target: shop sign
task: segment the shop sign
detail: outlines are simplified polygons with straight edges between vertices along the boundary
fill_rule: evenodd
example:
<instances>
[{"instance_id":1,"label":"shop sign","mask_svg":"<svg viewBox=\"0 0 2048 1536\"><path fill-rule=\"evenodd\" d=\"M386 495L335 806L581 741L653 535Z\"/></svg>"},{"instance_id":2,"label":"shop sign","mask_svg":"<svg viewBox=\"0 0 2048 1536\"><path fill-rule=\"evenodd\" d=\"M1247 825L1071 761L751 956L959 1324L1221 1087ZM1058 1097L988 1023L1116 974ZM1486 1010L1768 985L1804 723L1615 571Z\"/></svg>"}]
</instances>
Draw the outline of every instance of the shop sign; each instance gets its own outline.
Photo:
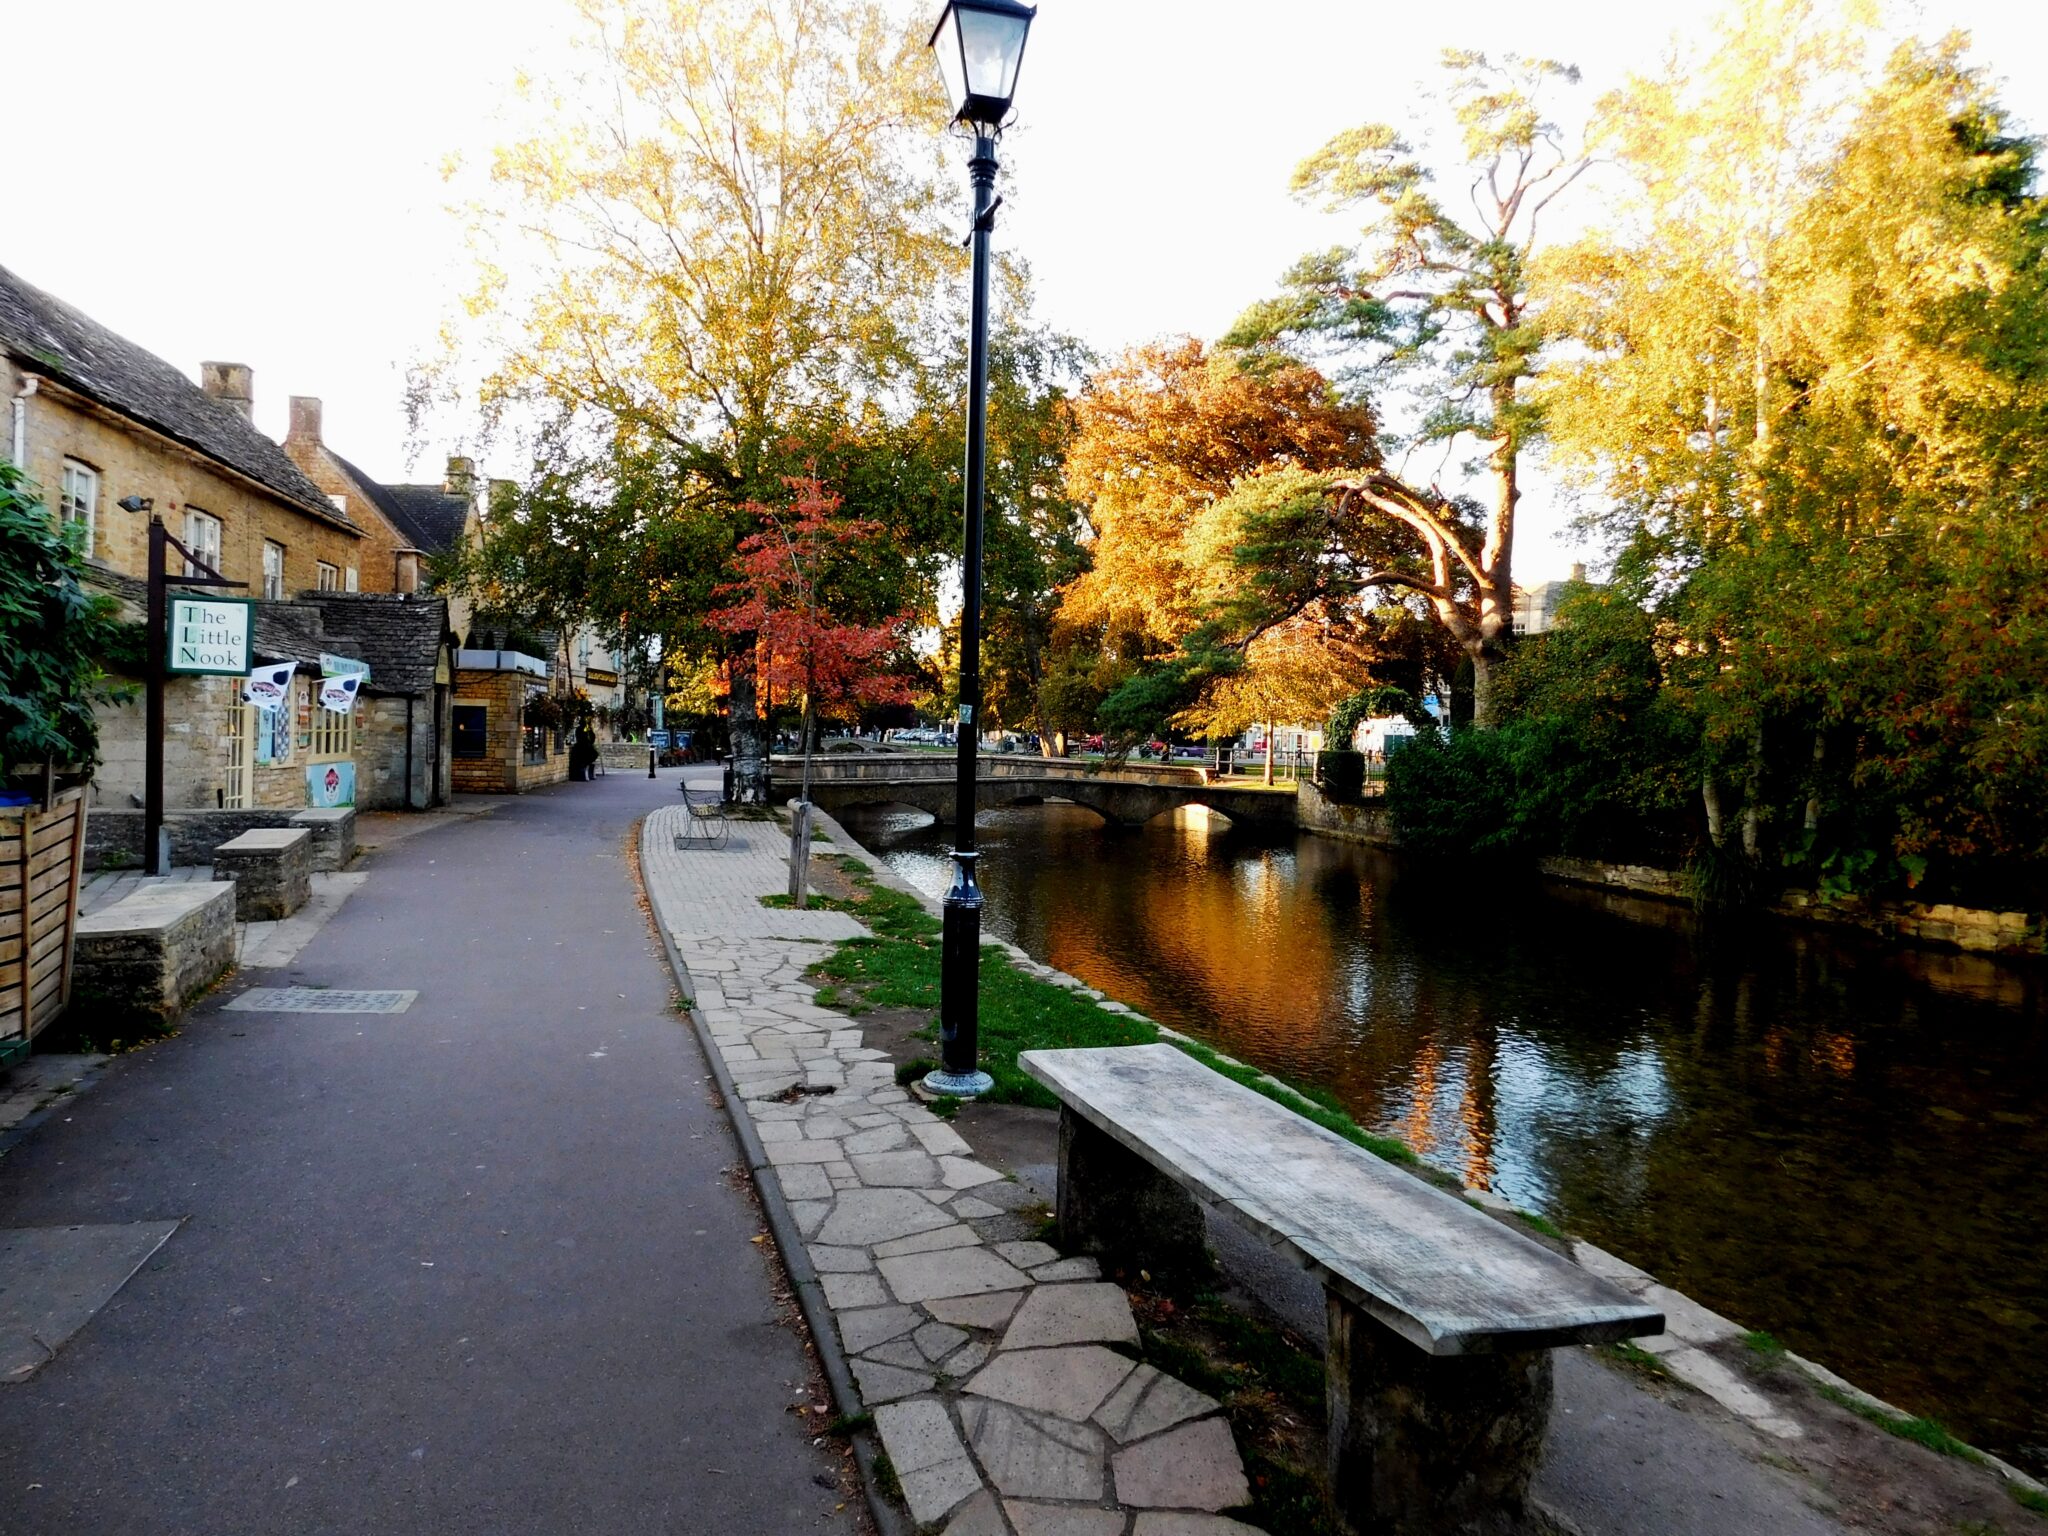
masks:
<instances>
[{"instance_id":1,"label":"shop sign","mask_svg":"<svg viewBox=\"0 0 2048 1536\"><path fill-rule=\"evenodd\" d=\"M212 675L245 676L252 670L251 643L254 601L245 599L170 597L166 672L175 675Z\"/></svg>"}]
</instances>

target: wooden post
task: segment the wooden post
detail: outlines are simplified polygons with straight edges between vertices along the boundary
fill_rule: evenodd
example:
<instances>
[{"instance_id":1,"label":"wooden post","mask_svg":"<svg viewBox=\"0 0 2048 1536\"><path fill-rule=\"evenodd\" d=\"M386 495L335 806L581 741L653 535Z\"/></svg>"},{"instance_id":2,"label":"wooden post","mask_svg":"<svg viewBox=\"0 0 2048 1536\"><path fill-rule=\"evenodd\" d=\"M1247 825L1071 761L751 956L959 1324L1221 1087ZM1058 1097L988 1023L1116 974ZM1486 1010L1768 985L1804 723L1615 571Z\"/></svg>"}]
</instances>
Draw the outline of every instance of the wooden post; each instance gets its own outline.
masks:
<instances>
[{"instance_id":1,"label":"wooden post","mask_svg":"<svg viewBox=\"0 0 2048 1536\"><path fill-rule=\"evenodd\" d=\"M163 834L164 800L165 671L167 646L166 531L160 516L153 514L148 529L145 682L145 775L143 849L144 873L157 877L168 873L168 857Z\"/></svg>"},{"instance_id":2,"label":"wooden post","mask_svg":"<svg viewBox=\"0 0 2048 1536\"><path fill-rule=\"evenodd\" d=\"M806 800L799 799L791 804L792 817L789 883L789 895L793 905L800 910L807 907L808 864L811 842L811 804Z\"/></svg>"}]
</instances>

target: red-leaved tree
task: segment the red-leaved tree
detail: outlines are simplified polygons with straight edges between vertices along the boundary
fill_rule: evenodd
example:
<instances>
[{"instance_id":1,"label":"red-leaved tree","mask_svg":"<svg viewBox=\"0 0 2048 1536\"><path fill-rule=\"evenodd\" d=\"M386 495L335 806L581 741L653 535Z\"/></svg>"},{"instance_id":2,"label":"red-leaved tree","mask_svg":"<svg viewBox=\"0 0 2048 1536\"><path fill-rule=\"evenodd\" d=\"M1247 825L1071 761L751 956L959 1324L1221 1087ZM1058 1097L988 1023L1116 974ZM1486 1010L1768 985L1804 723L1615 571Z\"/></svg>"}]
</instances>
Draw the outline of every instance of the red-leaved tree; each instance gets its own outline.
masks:
<instances>
[{"instance_id":1,"label":"red-leaved tree","mask_svg":"<svg viewBox=\"0 0 2048 1536\"><path fill-rule=\"evenodd\" d=\"M771 692L801 693L804 703L805 801L809 800L810 752L814 721L822 711L849 704L902 704L910 701L909 684L892 663L905 647L913 616L906 611L874 624L852 623L832 611L829 597L835 565L860 558L862 546L882 534L879 522L839 516L842 500L814 477L786 477L789 505L747 504L764 526L741 542L733 562L734 578L716 590L731 605L711 612L709 623L728 634L757 636L757 676Z\"/></svg>"}]
</instances>

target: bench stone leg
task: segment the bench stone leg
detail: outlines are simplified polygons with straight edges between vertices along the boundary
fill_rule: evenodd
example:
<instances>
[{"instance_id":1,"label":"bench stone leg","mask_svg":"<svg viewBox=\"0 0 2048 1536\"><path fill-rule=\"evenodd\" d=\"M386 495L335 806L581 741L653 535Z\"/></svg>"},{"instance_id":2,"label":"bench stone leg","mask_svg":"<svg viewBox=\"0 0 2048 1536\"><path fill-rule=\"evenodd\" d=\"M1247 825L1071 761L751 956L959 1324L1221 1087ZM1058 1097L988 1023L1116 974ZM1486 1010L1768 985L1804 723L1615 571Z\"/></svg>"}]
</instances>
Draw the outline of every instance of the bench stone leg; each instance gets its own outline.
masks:
<instances>
[{"instance_id":1,"label":"bench stone leg","mask_svg":"<svg viewBox=\"0 0 2048 1536\"><path fill-rule=\"evenodd\" d=\"M1184 1189L1063 1104L1060 1115L1057 1214L1062 1247L1066 1252L1102 1256L1158 1274L1199 1275L1210 1270L1202 1209Z\"/></svg>"},{"instance_id":2,"label":"bench stone leg","mask_svg":"<svg viewBox=\"0 0 2048 1536\"><path fill-rule=\"evenodd\" d=\"M1527 1488L1539 1460L1552 1399L1552 1359L1549 1351L1440 1357L1429 1355L1335 1293L1328 1295L1327 1389L1331 1494L1339 1519L1361 1536L1516 1536L1538 1528L1526 1505Z\"/></svg>"}]
</instances>

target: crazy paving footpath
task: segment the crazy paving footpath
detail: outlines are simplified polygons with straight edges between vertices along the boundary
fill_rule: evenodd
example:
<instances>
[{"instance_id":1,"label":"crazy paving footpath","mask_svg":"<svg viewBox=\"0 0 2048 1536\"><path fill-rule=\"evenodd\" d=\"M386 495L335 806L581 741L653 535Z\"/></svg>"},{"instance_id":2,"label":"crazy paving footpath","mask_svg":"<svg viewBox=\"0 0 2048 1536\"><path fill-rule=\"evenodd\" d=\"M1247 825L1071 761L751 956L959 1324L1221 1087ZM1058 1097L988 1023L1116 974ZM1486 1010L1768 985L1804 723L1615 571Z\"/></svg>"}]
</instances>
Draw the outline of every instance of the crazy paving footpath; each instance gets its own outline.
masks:
<instances>
[{"instance_id":1,"label":"crazy paving footpath","mask_svg":"<svg viewBox=\"0 0 2048 1536\"><path fill-rule=\"evenodd\" d=\"M975 1158L965 1140L899 1085L885 1052L864 1045L858 1021L816 1004L806 971L830 943L866 932L846 913L767 909L760 898L787 889L789 835L777 821L737 821L724 847L676 846L692 829L680 804L649 816L641 845L646 890L690 980L698 1008L781 1197L802 1237L803 1254L790 1257L800 1285L814 1277L913 1522L961 1536L1236 1536L1256 1528L1216 1513L1249 1501L1245 1470L1218 1402L1120 1350L1139 1341L1130 1301L1088 1258L1061 1258L1022 1211L1042 1204L1035 1192Z\"/></svg>"},{"instance_id":2,"label":"crazy paving footpath","mask_svg":"<svg viewBox=\"0 0 2048 1536\"><path fill-rule=\"evenodd\" d=\"M162 1042L118 1056L7 1137L0 1166L1 1347L20 1369L0 1373L0 1529L8 1536L128 1532L281 1533L854 1533L865 1516L847 1458L811 1407L825 1398L693 1032L675 1016L673 974L635 898L632 831L645 812L679 797L671 774L564 785L393 842L358 863L365 878L284 964L240 970ZM388 1013L334 1009L346 991L398 994Z\"/></svg>"}]
</instances>

